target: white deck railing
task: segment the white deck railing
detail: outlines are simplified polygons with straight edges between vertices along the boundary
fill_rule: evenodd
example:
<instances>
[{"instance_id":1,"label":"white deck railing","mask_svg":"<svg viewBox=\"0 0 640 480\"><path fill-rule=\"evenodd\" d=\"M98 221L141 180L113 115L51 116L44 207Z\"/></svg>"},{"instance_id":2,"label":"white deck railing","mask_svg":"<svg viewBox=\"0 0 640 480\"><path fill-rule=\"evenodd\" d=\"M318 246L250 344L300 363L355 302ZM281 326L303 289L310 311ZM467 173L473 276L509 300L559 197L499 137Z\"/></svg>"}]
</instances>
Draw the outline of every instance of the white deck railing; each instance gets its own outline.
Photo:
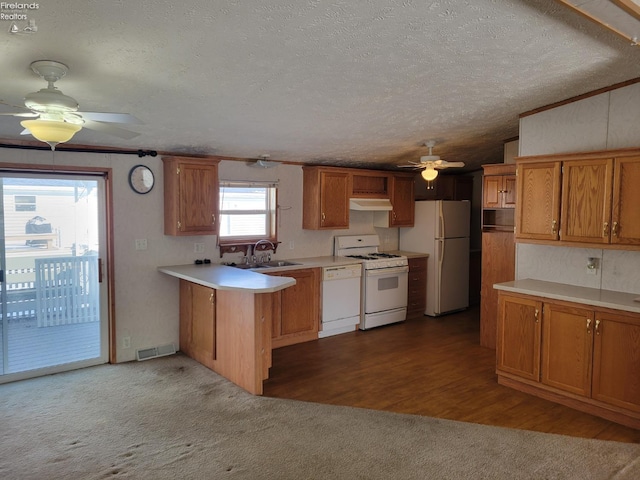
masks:
<instances>
[{"instance_id":1,"label":"white deck railing","mask_svg":"<svg viewBox=\"0 0 640 480\"><path fill-rule=\"evenodd\" d=\"M92 256L84 257L66 257L36 258L35 263L35 310L38 327L50 326L99 321L98 257Z\"/></svg>"}]
</instances>

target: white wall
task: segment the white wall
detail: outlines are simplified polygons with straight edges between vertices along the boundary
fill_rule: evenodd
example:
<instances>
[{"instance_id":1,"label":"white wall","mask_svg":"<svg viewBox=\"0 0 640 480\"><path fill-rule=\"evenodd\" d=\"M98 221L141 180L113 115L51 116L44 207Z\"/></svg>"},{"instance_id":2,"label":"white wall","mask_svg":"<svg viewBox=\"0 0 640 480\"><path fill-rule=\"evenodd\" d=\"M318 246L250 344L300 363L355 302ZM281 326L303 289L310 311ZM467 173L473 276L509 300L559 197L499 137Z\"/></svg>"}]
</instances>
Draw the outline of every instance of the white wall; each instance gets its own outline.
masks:
<instances>
[{"instance_id":1,"label":"white wall","mask_svg":"<svg viewBox=\"0 0 640 480\"><path fill-rule=\"evenodd\" d=\"M124 155L59 152L6 149L0 149L0 162L31 164L105 167L112 168L113 178L115 294L115 307L117 342L121 346L123 337L130 337L131 349L118 349L117 362L135 360L135 349L172 343L178 346L179 333L178 310L178 280L157 272L157 266L192 263L196 258L210 258L214 263L232 261L239 256L226 255L220 259L215 236L173 237L163 235L163 192L162 161L160 157L143 157ZM379 233L384 250L398 249L398 229L373 228L373 212L352 212L349 230L316 231L302 230L302 170L300 166L281 165L270 169L249 168L244 162L222 161L219 167L220 179L279 180L279 239L282 243L274 258L297 258L332 255L334 235ZM140 163L150 166L156 178L156 186L147 195L137 195L128 186L128 173L131 167ZM147 239L148 249L143 251L135 251L135 239ZM192 253L196 242L205 244L205 254Z\"/></svg>"},{"instance_id":2,"label":"white wall","mask_svg":"<svg viewBox=\"0 0 640 480\"><path fill-rule=\"evenodd\" d=\"M640 122L640 83L631 85L522 118L520 122L519 155L523 156L640 147L640 130L637 126ZM640 293L640 252L585 248L560 247L519 243L516 250L516 279L530 278L631 293ZM600 266L596 275L587 274L588 257L598 257Z\"/></svg>"}]
</instances>

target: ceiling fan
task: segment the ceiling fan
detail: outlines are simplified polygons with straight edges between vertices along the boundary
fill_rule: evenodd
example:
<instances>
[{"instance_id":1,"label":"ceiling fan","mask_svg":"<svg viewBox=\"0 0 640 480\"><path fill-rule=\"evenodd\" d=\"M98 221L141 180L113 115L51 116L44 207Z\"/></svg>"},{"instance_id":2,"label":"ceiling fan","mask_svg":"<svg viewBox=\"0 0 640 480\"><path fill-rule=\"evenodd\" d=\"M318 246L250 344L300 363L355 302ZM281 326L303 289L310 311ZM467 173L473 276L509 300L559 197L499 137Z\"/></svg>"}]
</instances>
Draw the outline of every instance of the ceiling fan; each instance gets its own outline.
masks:
<instances>
[{"instance_id":1,"label":"ceiling fan","mask_svg":"<svg viewBox=\"0 0 640 480\"><path fill-rule=\"evenodd\" d=\"M0 113L0 115L9 115L17 117L31 117L36 119L22 121L21 125L26 128L21 134L30 134L39 140L49 144L53 150L58 143L62 143L71 139L73 135L83 128L97 131L126 139L132 139L140 134L112 124L142 124L137 118L129 114L123 113L89 112L79 111L78 102L73 98L64 94L55 86L55 82L65 76L69 70L67 66L57 61L45 60L40 60L30 63L31 69L49 83L47 87L26 95L24 99L24 107L13 105L0 101L0 103L25 110L24 112Z\"/></svg>"},{"instance_id":2,"label":"ceiling fan","mask_svg":"<svg viewBox=\"0 0 640 480\"><path fill-rule=\"evenodd\" d=\"M440 156L433 154L432 150L435 145L435 141L430 140L425 143L429 150L428 155L423 156L420 158L420 162L414 162L410 161L408 165L399 165L400 167L407 168L422 169L421 176L427 181L432 181L438 176L438 170L440 170L453 167L456 168L464 167L464 162L448 162L440 158Z\"/></svg>"},{"instance_id":3,"label":"ceiling fan","mask_svg":"<svg viewBox=\"0 0 640 480\"><path fill-rule=\"evenodd\" d=\"M279 165L281 162L269 160L270 156L269 154L262 154L259 159L253 160L248 162L249 167L262 168L271 168Z\"/></svg>"}]
</instances>

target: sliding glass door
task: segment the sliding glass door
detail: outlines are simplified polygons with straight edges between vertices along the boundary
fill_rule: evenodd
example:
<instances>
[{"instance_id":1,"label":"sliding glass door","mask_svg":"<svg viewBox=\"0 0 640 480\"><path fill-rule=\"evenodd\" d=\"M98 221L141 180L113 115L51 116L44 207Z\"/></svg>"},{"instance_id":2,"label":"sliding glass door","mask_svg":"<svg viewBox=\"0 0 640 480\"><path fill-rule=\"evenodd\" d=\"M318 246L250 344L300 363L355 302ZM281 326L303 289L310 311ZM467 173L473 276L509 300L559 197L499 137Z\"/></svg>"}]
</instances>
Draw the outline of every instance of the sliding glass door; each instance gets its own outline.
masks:
<instances>
[{"instance_id":1,"label":"sliding glass door","mask_svg":"<svg viewBox=\"0 0 640 480\"><path fill-rule=\"evenodd\" d=\"M105 257L105 209L104 180L101 176L22 173L0 173L0 383L13 380L102 363L108 361L108 332L105 269L101 268Z\"/></svg>"}]
</instances>

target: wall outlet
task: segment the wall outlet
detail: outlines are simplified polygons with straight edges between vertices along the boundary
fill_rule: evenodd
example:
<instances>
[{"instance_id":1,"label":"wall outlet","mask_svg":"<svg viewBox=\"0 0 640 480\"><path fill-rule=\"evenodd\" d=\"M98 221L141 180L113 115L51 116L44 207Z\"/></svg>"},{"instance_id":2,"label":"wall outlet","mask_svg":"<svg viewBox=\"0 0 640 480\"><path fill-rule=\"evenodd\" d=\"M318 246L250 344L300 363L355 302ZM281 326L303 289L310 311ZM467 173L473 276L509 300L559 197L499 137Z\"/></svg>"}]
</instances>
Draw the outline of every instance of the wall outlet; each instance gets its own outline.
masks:
<instances>
[{"instance_id":1,"label":"wall outlet","mask_svg":"<svg viewBox=\"0 0 640 480\"><path fill-rule=\"evenodd\" d=\"M136 239L135 242L135 249L138 250L146 250L147 248L147 239Z\"/></svg>"},{"instance_id":2,"label":"wall outlet","mask_svg":"<svg viewBox=\"0 0 640 480\"><path fill-rule=\"evenodd\" d=\"M125 349L131 348L130 337L128 336L122 338L122 348Z\"/></svg>"},{"instance_id":3,"label":"wall outlet","mask_svg":"<svg viewBox=\"0 0 640 480\"><path fill-rule=\"evenodd\" d=\"M203 243L194 243L194 253L204 253L205 249L205 244Z\"/></svg>"},{"instance_id":4,"label":"wall outlet","mask_svg":"<svg viewBox=\"0 0 640 480\"><path fill-rule=\"evenodd\" d=\"M292 239L289 243L289 248L290 250L294 250L295 246L295 244L293 240Z\"/></svg>"}]
</instances>

